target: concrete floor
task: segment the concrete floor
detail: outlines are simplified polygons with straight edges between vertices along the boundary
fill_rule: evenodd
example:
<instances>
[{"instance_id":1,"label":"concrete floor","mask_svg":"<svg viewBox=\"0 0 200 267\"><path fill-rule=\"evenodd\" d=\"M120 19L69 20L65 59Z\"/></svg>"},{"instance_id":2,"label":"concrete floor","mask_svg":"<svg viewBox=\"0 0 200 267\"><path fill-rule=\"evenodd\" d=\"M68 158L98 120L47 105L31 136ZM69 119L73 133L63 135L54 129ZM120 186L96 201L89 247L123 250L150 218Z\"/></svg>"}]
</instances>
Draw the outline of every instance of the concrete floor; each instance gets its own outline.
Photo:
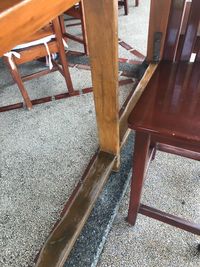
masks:
<instances>
[{"instance_id":1,"label":"concrete floor","mask_svg":"<svg viewBox=\"0 0 200 267\"><path fill-rule=\"evenodd\" d=\"M135 227L130 227L125 220L128 211L129 193L129 189L122 202L117 215L114 221L113 226L109 234L102 254L97 267L155 267L159 266L166 267L196 267L200 266L200 252L197 251L197 247L200 242L200 238L192 234L183 231L141 215L139 215ZM181 216L195 222L200 223L200 163L196 161L168 154L162 152L158 152L155 160L151 163L143 192L142 203L157 208L175 215Z\"/></svg>"},{"instance_id":2,"label":"concrete floor","mask_svg":"<svg viewBox=\"0 0 200 267\"><path fill-rule=\"evenodd\" d=\"M31 112L21 109L0 114L1 131L0 136L1 147L0 158L0 175L1 179L0 196L0 267L17 267L34 266L33 259L48 235L59 215L62 208L82 174L90 159L98 147L98 143L94 107L92 94L88 94L35 106ZM192 235L158 223L146 218L139 216L136 228L131 228L124 222L124 218L127 214L128 202L128 192L124 199L119 213L115 221L100 261L98 266L166 266L190 266L199 267L199 256L196 252L196 246L200 239ZM200 221L199 214L199 180L200 172L199 163L176 157L158 153L158 158L152 164L146 184L144 198L145 203L149 202L172 212ZM123 8L119 12L119 37L133 47L145 54L148 23L149 0L143 0L137 9L130 3L130 16L123 16ZM31 98L36 98L66 92L65 84L59 73L53 73L47 76L25 83ZM0 106L21 101L21 97L8 72L0 60L0 79ZM91 86L90 71L70 68L75 89L80 89ZM120 103L121 105L132 88L132 84L121 87L120 92ZM129 52L119 45L119 57L131 59L137 59ZM34 68L38 70L41 66L37 63L27 65L21 70L28 72ZM80 51L81 47L73 42L69 42L69 48ZM156 191L158 187L163 189Z\"/></svg>"},{"instance_id":3,"label":"concrete floor","mask_svg":"<svg viewBox=\"0 0 200 267\"><path fill-rule=\"evenodd\" d=\"M22 109L1 113L0 116L1 130L0 139L2 149L0 155L1 184L0 191L0 266L5 267L20 266L28 266L31 262L48 235L53 225L58 218L64 204L82 175L90 159L95 152L98 146L97 134L94 107L92 94L88 94L35 106L31 112ZM130 91L132 85L121 86L120 95L121 103L123 102ZM51 83L47 76L44 79L45 86Z\"/></svg>"}]
</instances>

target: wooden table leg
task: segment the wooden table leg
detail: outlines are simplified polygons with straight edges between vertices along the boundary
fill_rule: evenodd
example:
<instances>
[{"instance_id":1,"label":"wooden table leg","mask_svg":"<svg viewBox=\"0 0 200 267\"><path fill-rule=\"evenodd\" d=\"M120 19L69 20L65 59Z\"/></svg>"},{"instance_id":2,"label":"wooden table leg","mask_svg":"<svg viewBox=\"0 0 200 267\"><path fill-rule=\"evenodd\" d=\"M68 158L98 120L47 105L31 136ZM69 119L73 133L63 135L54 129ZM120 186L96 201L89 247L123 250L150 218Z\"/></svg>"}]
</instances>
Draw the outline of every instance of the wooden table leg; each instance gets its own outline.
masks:
<instances>
[{"instance_id":1,"label":"wooden table leg","mask_svg":"<svg viewBox=\"0 0 200 267\"><path fill-rule=\"evenodd\" d=\"M47 240L41 252L37 262L37 267L59 267L63 266L94 205L114 165L116 156L114 156L119 154L119 134L118 93L118 49L117 26L117 0L83 0L86 17L86 24L88 36L89 51L91 60L93 85L95 103L97 119L97 123L99 134L100 151L92 164L90 164L86 173L82 179L79 187L72 198L61 220Z\"/></svg>"},{"instance_id":2,"label":"wooden table leg","mask_svg":"<svg viewBox=\"0 0 200 267\"><path fill-rule=\"evenodd\" d=\"M83 3L85 11L85 17L89 49L89 53L91 57L92 79L97 122L100 150L116 155L119 154L119 118L118 87L118 33L117 20L118 4L117 0L107 0L95 1L95 5L93 0L83 0Z\"/></svg>"}]
</instances>

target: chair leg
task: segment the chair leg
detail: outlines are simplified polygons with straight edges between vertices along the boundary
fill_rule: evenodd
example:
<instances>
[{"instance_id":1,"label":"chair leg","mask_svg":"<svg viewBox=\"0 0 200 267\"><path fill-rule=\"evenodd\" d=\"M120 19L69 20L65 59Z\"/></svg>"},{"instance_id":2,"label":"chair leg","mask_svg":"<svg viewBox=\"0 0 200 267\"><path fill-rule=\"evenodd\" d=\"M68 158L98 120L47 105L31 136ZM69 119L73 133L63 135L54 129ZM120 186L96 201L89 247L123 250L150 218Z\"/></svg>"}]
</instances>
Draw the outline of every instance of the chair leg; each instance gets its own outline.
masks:
<instances>
[{"instance_id":1,"label":"chair leg","mask_svg":"<svg viewBox=\"0 0 200 267\"><path fill-rule=\"evenodd\" d=\"M131 186L131 190L129 207L128 216L128 221L131 225L135 224L138 212L139 209L141 196L143 183L149 157L150 139L150 135L142 133L137 132L136 134L135 143L134 153L133 164L133 170Z\"/></svg>"},{"instance_id":2,"label":"chair leg","mask_svg":"<svg viewBox=\"0 0 200 267\"><path fill-rule=\"evenodd\" d=\"M85 18L84 9L82 3L83 2L80 2L80 6L81 18L81 26L83 38L84 51L87 56L89 54L88 49L87 35L86 33Z\"/></svg>"},{"instance_id":3,"label":"chair leg","mask_svg":"<svg viewBox=\"0 0 200 267\"><path fill-rule=\"evenodd\" d=\"M125 15L128 15L128 0L124 0L124 5Z\"/></svg>"},{"instance_id":4,"label":"chair leg","mask_svg":"<svg viewBox=\"0 0 200 267\"><path fill-rule=\"evenodd\" d=\"M157 150L157 144L155 142L151 142L150 146L153 150L153 154L151 160L153 161L155 159Z\"/></svg>"},{"instance_id":5,"label":"chair leg","mask_svg":"<svg viewBox=\"0 0 200 267\"><path fill-rule=\"evenodd\" d=\"M66 31L65 28L64 18L64 14L61 14L59 17L59 21L61 29L62 35L64 35Z\"/></svg>"},{"instance_id":6,"label":"chair leg","mask_svg":"<svg viewBox=\"0 0 200 267\"><path fill-rule=\"evenodd\" d=\"M64 76L68 89L69 93L73 95L74 93L74 91L70 74L68 66L68 62L66 56L64 47L62 38L62 34L60 26L60 23L58 18L55 18L53 21L54 30L55 32L58 45L58 51L60 56L60 60L62 65Z\"/></svg>"},{"instance_id":7,"label":"chair leg","mask_svg":"<svg viewBox=\"0 0 200 267\"><path fill-rule=\"evenodd\" d=\"M18 86L25 103L27 109L31 110L32 108L32 104L27 92L24 86L23 82L19 73L17 69L17 67L15 63L13 58L11 59L12 61L12 67L11 65L8 58L7 57L3 57L4 59L4 61L7 65L9 69L13 79L17 84Z\"/></svg>"},{"instance_id":8,"label":"chair leg","mask_svg":"<svg viewBox=\"0 0 200 267\"><path fill-rule=\"evenodd\" d=\"M135 0L135 5L136 7L139 6L139 0Z\"/></svg>"}]
</instances>

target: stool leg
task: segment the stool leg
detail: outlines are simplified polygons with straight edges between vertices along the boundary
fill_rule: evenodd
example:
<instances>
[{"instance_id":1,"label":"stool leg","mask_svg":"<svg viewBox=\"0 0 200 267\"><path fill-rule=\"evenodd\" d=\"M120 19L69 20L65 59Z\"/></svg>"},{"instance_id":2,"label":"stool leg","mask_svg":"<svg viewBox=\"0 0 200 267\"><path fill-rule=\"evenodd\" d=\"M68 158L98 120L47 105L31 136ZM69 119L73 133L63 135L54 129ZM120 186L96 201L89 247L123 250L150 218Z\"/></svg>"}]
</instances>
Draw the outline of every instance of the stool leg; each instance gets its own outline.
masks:
<instances>
[{"instance_id":1,"label":"stool leg","mask_svg":"<svg viewBox=\"0 0 200 267\"><path fill-rule=\"evenodd\" d=\"M135 6L139 6L139 0L135 0Z\"/></svg>"},{"instance_id":2,"label":"stool leg","mask_svg":"<svg viewBox=\"0 0 200 267\"><path fill-rule=\"evenodd\" d=\"M143 183L147 165L149 157L150 139L150 135L148 134L136 132L135 144L133 162L133 170L131 186L131 190L129 207L128 216L128 222L132 225L134 225L136 221L137 216L140 204L140 200L141 196Z\"/></svg>"}]
</instances>

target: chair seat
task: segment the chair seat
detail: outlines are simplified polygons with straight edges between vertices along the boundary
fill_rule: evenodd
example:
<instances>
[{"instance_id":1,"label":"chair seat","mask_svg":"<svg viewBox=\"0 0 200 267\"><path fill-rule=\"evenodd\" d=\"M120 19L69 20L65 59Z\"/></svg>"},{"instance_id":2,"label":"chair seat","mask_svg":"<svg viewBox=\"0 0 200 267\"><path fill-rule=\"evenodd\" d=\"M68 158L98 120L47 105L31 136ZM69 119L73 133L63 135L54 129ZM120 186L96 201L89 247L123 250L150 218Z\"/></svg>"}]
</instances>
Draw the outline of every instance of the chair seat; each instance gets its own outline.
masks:
<instances>
[{"instance_id":1,"label":"chair seat","mask_svg":"<svg viewBox=\"0 0 200 267\"><path fill-rule=\"evenodd\" d=\"M164 136L168 138L172 137L200 144L200 67L200 62L190 63L184 62L175 63L164 61L159 64L159 65L142 96L131 113L128 120L129 127L134 130L146 132Z\"/></svg>"}]
</instances>

